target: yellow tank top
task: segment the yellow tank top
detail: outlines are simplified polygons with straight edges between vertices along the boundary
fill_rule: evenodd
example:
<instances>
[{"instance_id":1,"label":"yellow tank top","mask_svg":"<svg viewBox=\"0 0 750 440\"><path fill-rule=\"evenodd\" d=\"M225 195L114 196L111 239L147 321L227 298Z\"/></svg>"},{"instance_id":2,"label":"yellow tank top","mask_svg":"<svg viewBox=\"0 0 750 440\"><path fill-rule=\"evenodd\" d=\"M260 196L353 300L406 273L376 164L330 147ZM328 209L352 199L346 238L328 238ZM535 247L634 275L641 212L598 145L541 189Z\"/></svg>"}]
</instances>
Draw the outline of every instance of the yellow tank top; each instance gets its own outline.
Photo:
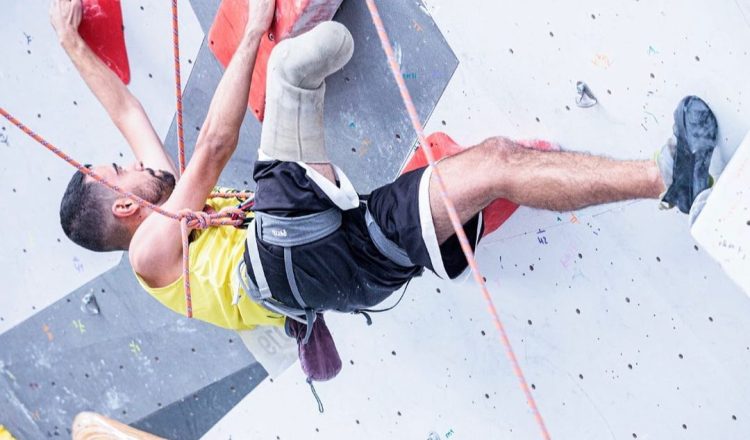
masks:
<instances>
[{"instance_id":1,"label":"yellow tank top","mask_svg":"<svg viewBox=\"0 0 750 440\"><path fill-rule=\"evenodd\" d=\"M189 245L190 257L190 278L193 313L194 318L228 329L239 330L249 330L258 325L274 325L283 326L284 318L271 312L255 303L243 293L237 306L232 304L235 292L240 288L235 274L238 264L242 261L247 230L228 226L193 231L193 239ZM142 287L163 305L182 315L186 314L185 294L182 276L166 287L154 288L149 286L136 274L138 280ZM211 198L205 203L217 212L225 207L238 204L237 199Z\"/></svg>"}]
</instances>

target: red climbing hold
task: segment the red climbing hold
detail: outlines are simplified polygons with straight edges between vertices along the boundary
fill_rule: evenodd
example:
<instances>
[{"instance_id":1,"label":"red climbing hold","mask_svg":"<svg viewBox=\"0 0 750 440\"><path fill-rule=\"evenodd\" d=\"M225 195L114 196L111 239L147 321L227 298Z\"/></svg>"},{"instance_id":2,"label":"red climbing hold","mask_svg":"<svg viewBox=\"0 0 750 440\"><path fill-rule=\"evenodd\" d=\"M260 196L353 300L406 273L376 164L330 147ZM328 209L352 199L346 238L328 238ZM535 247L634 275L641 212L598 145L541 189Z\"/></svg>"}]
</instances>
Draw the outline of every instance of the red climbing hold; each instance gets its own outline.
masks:
<instances>
[{"instance_id":1,"label":"red climbing hold","mask_svg":"<svg viewBox=\"0 0 750 440\"><path fill-rule=\"evenodd\" d=\"M504 199L498 199L493 202L483 210L483 218L485 226L483 237L499 228L503 223L509 219L519 206L516 204ZM435 160L455 155L464 149L445 133L437 132L431 135L427 138L433 153ZM405 166L403 173L425 166L428 162L424 153L420 145L414 153ZM537 140L530 141L519 141L517 142L527 148L531 148L541 150L559 150L558 146L547 141Z\"/></svg>"},{"instance_id":2,"label":"red climbing hold","mask_svg":"<svg viewBox=\"0 0 750 440\"><path fill-rule=\"evenodd\" d=\"M259 120L263 121L265 103L266 67L271 51L278 41L298 35L312 28L321 22L331 20L343 0L277 0L276 4L275 19L267 35L262 39L258 52L252 78L251 87L248 105ZM222 0L215 19L209 32L209 46L219 62L226 68L240 41L248 18L248 7L247 0Z\"/></svg>"},{"instance_id":3,"label":"red climbing hold","mask_svg":"<svg viewBox=\"0 0 750 440\"><path fill-rule=\"evenodd\" d=\"M78 30L82 38L97 56L121 79L124 84L130 84L130 73L129 64L124 37L122 14L120 0L83 0L83 17Z\"/></svg>"}]
</instances>

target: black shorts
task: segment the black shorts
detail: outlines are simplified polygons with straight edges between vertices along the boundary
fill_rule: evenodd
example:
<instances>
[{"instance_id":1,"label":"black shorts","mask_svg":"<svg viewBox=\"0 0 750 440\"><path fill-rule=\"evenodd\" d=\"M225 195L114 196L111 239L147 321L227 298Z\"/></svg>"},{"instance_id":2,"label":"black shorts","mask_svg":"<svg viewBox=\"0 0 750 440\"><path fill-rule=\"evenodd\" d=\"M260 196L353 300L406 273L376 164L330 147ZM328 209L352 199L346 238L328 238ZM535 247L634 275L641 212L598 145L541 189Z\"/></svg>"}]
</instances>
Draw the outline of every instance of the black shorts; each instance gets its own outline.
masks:
<instances>
[{"instance_id":1,"label":"black shorts","mask_svg":"<svg viewBox=\"0 0 750 440\"><path fill-rule=\"evenodd\" d=\"M428 192L431 170L425 167L402 175L393 182L375 190L368 196L362 196L362 204L343 211L342 228L329 237L293 249L295 278L303 298L309 307L347 312L374 306L382 301L426 267L442 278L457 278L468 266L455 235L439 246L432 221ZM308 177L306 169L294 162L260 161L255 164L254 177L257 184L254 209L278 216L296 217L326 210L336 206L331 196ZM271 292L276 299L290 306L298 307L289 287L283 264L283 248L261 242L261 259ZM366 209L370 212L386 237L405 250L414 267L399 266L380 253L370 237L365 221ZM465 230L474 249L482 230L481 213L465 223Z\"/></svg>"}]
</instances>

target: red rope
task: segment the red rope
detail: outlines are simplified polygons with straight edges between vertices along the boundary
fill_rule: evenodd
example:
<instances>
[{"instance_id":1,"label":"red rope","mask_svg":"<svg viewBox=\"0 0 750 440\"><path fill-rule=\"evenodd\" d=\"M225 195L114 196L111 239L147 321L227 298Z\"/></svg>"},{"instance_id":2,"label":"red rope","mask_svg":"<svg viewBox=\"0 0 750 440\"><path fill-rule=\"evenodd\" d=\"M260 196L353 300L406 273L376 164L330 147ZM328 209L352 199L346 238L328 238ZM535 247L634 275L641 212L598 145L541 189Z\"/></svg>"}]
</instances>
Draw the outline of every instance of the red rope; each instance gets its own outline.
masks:
<instances>
[{"instance_id":1,"label":"red rope","mask_svg":"<svg viewBox=\"0 0 750 440\"><path fill-rule=\"evenodd\" d=\"M211 227L228 225L240 226L244 223L245 212L237 208L231 207L225 208L218 212L210 214L200 211L183 210L178 213L169 212L146 200L109 182L106 179L80 163L30 129L9 113L4 108L0 107L0 114L26 134L56 155L90 178L114 191L123 197L129 198L142 207L148 208L166 217L180 221L183 250L183 270L187 316L192 319L192 301L190 289L189 268L189 235L190 229L205 229ZM250 197L249 193L229 194L221 197L236 197L240 199Z\"/></svg>"},{"instance_id":2,"label":"red rope","mask_svg":"<svg viewBox=\"0 0 750 440\"><path fill-rule=\"evenodd\" d=\"M497 330L529 406L533 413L544 439L549 440L550 436L540 412L532 395L522 370L511 345L510 340L501 321L483 277L480 272L476 260L453 203L448 195L446 186L439 170L436 166L433 154L424 134L423 127L414 104L404 80L382 20L374 0L366 0L367 5L388 60L390 68L397 83L412 124L417 134L423 150L435 177L439 192L444 204L463 251L471 269L475 280L480 287Z\"/></svg>"},{"instance_id":3,"label":"red rope","mask_svg":"<svg viewBox=\"0 0 750 440\"><path fill-rule=\"evenodd\" d=\"M174 64L175 76L175 87L177 114L177 135L178 145L179 177L183 174L186 167L183 122L183 109L181 83L180 61L179 42L179 33L177 0L172 0L172 17L173 39Z\"/></svg>"}]
</instances>

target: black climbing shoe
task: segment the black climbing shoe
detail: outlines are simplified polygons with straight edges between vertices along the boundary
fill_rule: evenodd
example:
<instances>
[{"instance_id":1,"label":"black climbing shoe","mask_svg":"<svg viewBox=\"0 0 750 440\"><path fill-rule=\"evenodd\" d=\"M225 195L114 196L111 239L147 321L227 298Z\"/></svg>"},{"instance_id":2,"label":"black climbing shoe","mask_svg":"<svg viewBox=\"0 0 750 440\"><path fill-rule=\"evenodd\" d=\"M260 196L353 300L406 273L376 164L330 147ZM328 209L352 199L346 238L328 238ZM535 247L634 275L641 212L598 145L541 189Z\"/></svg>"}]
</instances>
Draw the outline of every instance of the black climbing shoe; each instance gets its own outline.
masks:
<instances>
[{"instance_id":1,"label":"black climbing shoe","mask_svg":"<svg viewBox=\"0 0 750 440\"><path fill-rule=\"evenodd\" d=\"M668 207L676 206L684 213L689 213L694 200L699 194L710 186L709 166L711 161L712 154L718 142L718 124L715 116L707 104L701 99L695 96L688 96L681 101L674 113L674 123L673 130L676 140L675 146L669 149L673 157L672 178L668 188L662 199L662 203Z\"/></svg>"}]
</instances>

